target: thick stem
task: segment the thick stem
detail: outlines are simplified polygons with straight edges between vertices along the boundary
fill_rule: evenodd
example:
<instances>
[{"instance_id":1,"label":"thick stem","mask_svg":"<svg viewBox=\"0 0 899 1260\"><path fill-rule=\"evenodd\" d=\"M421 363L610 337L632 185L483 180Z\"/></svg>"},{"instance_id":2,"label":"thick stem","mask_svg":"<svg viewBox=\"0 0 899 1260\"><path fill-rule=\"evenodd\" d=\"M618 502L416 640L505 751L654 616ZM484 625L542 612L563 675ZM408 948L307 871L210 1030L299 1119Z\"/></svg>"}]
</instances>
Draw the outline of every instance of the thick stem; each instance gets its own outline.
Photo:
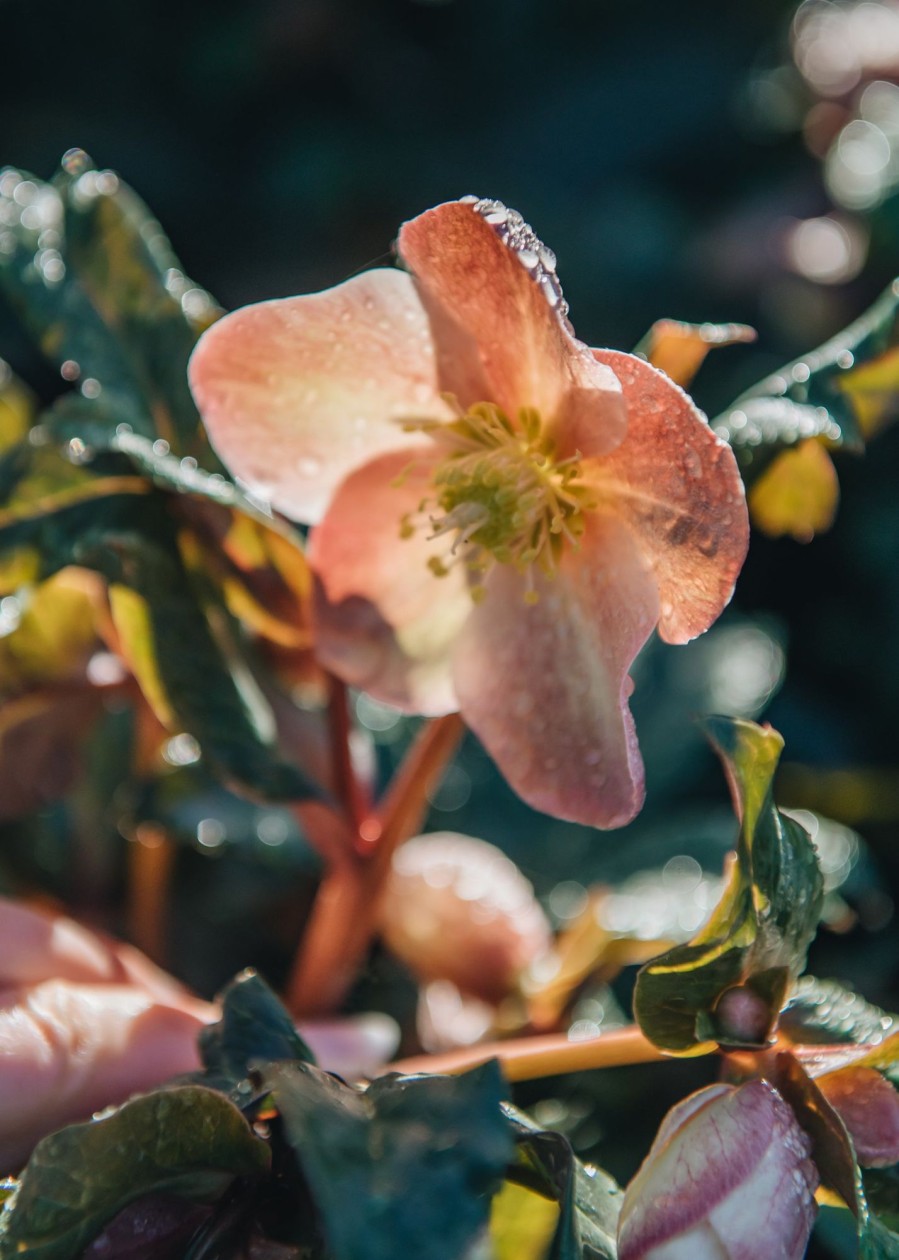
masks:
<instances>
[{"instance_id":1,"label":"thick stem","mask_svg":"<svg viewBox=\"0 0 899 1260\"><path fill-rule=\"evenodd\" d=\"M454 1074L467 1071L493 1059L498 1059L508 1080L516 1082L580 1071L660 1061L669 1058L645 1037L636 1025L601 1033L593 1038L571 1040L564 1034L555 1034L481 1044L443 1054L418 1056L393 1063L384 1068L384 1072Z\"/></svg>"},{"instance_id":2,"label":"thick stem","mask_svg":"<svg viewBox=\"0 0 899 1260\"><path fill-rule=\"evenodd\" d=\"M369 811L369 805L364 791L353 766L350 743L352 730L349 712L349 704L346 684L334 675L328 675L328 706L332 764L334 781L334 794L343 805L354 833L358 833L361 825Z\"/></svg>"},{"instance_id":3,"label":"thick stem","mask_svg":"<svg viewBox=\"0 0 899 1260\"><path fill-rule=\"evenodd\" d=\"M352 860L333 865L323 879L287 988L286 1001L295 1016L332 1012L344 996L376 930L382 892L396 847L419 830L427 810L427 798L455 751L464 729L460 718L455 713L435 720L423 727L393 779L374 815L360 822L357 851Z\"/></svg>"}]
</instances>

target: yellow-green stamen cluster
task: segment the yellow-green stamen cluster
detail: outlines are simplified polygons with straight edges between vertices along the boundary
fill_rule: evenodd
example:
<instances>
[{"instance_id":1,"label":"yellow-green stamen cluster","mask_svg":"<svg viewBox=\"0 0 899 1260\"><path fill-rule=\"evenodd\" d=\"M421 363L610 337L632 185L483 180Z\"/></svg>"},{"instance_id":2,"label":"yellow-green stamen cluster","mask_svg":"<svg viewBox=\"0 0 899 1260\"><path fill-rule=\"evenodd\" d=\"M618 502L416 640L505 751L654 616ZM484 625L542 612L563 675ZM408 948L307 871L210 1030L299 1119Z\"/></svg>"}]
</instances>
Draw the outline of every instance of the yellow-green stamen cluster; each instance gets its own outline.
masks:
<instances>
[{"instance_id":1,"label":"yellow-green stamen cluster","mask_svg":"<svg viewBox=\"0 0 899 1260\"><path fill-rule=\"evenodd\" d=\"M429 565L439 577L448 572L451 565L461 560L475 574L484 572L495 562L511 565L528 578L527 600L537 599L533 584L535 568L550 577L555 574L564 544L576 545L584 529L584 513L595 505L587 488L580 481L580 455L557 461L552 441L543 430L539 414L533 409L520 409L516 425L493 403L478 403L451 422L411 421L405 427L429 433L444 451L433 477L433 495L420 503L419 514L430 522L433 537L455 534L450 553L445 558L433 557ZM411 515L402 521L401 534L411 536L419 522Z\"/></svg>"}]
</instances>

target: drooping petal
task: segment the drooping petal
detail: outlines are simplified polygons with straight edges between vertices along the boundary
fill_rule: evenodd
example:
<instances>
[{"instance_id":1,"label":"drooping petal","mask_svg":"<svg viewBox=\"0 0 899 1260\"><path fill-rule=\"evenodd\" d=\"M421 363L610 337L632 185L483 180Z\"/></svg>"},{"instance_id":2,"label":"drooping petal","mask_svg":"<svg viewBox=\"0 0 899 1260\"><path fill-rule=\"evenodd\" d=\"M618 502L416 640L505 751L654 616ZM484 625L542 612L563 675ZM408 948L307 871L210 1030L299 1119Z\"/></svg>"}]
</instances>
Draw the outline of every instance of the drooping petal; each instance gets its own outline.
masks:
<instances>
[{"instance_id":1,"label":"drooping petal","mask_svg":"<svg viewBox=\"0 0 899 1260\"><path fill-rule=\"evenodd\" d=\"M429 324L411 277L397 270L381 269L367 272L323 293L265 302L240 309L217 322L203 335L189 363L191 387L215 448L230 470L264 494L277 508L295 520L312 523L320 519L333 491L346 474L381 452L428 440L403 431L401 421L408 417L444 419L452 414L438 392L435 356Z\"/></svg>"},{"instance_id":2,"label":"drooping petal","mask_svg":"<svg viewBox=\"0 0 899 1260\"><path fill-rule=\"evenodd\" d=\"M560 295L551 256L522 222L510 229L514 212L502 210L493 215L503 221L493 224L470 203L447 202L404 224L398 239L399 253L417 280L439 344L452 343L455 353L442 379L442 387L457 394L464 407L483 400L495 402L513 419L521 407L535 407L547 421L553 419L566 391L581 389L608 391L610 397L605 418L609 448L622 438L626 420L615 379L594 369L589 351L569 333L560 320ZM471 353L476 353L483 375L471 368ZM548 270L540 259L540 253L553 267Z\"/></svg>"},{"instance_id":3,"label":"drooping petal","mask_svg":"<svg viewBox=\"0 0 899 1260\"><path fill-rule=\"evenodd\" d=\"M643 769L627 700L631 687L627 670L650 633L658 615L656 587L625 526L611 514L590 514L579 549L567 551L557 577L536 579L537 603L525 603L525 578L509 566L497 565L487 574L485 595L463 628L454 657L454 676L462 713L514 789L533 807L556 816L606 828L623 825L637 813L643 799Z\"/></svg>"},{"instance_id":4,"label":"drooping petal","mask_svg":"<svg viewBox=\"0 0 899 1260\"><path fill-rule=\"evenodd\" d=\"M451 647L472 605L461 565L445 576L436 577L427 561L450 550L447 538L431 541L426 512L419 511L431 486L431 469L414 447L377 458L349 476L336 492L327 515L311 534L309 560L318 578L314 614L318 657L327 669L384 702L431 716L458 708L451 676ZM421 522L410 537L401 537L402 520L410 512Z\"/></svg>"},{"instance_id":5,"label":"drooping petal","mask_svg":"<svg viewBox=\"0 0 899 1260\"><path fill-rule=\"evenodd\" d=\"M628 408L628 434L619 447L602 459L584 462L584 479L594 484L603 505L612 509L632 528L644 555L654 569L660 593L660 635L670 643L686 642L708 628L729 601L748 546L748 519L742 483L731 448L718 439L687 395L664 375L636 357L608 350L593 350L598 360L610 366L622 385Z\"/></svg>"}]
</instances>

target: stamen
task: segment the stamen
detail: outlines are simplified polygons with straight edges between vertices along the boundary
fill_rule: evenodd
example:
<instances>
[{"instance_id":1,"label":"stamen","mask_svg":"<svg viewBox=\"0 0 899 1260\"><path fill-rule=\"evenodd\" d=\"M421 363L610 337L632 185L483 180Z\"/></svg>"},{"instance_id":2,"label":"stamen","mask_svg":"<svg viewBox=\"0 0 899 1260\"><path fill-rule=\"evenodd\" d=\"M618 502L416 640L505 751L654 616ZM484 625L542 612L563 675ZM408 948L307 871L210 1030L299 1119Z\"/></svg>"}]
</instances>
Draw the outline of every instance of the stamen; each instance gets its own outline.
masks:
<instances>
[{"instance_id":1,"label":"stamen","mask_svg":"<svg viewBox=\"0 0 899 1260\"><path fill-rule=\"evenodd\" d=\"M433 478L433 494L420 503L418 513L406 514L400 522L400 537L409 537L419 528L430 525L429 539L455 534L449 554L429 559L429 568L438 576L446 576L457 563L463 563L469 572L473 597L483 594L481 578L494 563L512 564L525 578L525 602L534 603L538 598L535 582L537 568L544 576L554 577L565 546L577 547L585 528L584 513L597 505L580 481L580 454L555 461L552 440L544 431L539 413L534 408L521 408L514 423L493 403L477 403L464 413L454 398L446 397L457 417L449 422L426 419L405 421L406 430L426 432L444 452Z\"/></svg>"}]
</instances>

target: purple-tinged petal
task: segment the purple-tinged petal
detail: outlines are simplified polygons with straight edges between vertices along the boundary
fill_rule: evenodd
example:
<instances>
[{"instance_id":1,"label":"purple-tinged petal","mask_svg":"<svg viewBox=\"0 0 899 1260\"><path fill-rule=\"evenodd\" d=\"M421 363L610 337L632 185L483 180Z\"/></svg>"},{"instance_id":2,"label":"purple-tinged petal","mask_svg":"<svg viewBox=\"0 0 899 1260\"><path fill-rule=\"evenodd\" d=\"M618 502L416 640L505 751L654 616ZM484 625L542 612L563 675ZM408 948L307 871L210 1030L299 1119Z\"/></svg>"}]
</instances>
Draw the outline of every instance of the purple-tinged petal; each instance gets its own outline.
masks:
<instances>
[{"instance_id":1,"label":"purple-tinged petal","mask_svg":"<svg viewBox=\"0 0 899 1260\"><path fill-rule=\"evenodd\" d=\"M619 1221L619 1260L693 1260L707 1256L722 1260L802 1260L814 1218L814 1193L819 1179L810 1158L811 1144L786 1102L766 1081L755 1080L739 1087L713 1085L687 1098L667 1115L644 1163L627 1188Z\"/></svg>"},{"instance_id":2,"label":"purple-tinged petal","mask_svg":"<svg viewBox=\"0 0 899 1260\"><path fill-rule=\"evenodd\" d=\"M859 1163L866 1167L886 1167L899 1161L899 1095L893 1085L874 1069L866 1066L852 1066L819 1077L815 1083L839 1114L851 1136Z\"/></svg>"}]
</instances>

